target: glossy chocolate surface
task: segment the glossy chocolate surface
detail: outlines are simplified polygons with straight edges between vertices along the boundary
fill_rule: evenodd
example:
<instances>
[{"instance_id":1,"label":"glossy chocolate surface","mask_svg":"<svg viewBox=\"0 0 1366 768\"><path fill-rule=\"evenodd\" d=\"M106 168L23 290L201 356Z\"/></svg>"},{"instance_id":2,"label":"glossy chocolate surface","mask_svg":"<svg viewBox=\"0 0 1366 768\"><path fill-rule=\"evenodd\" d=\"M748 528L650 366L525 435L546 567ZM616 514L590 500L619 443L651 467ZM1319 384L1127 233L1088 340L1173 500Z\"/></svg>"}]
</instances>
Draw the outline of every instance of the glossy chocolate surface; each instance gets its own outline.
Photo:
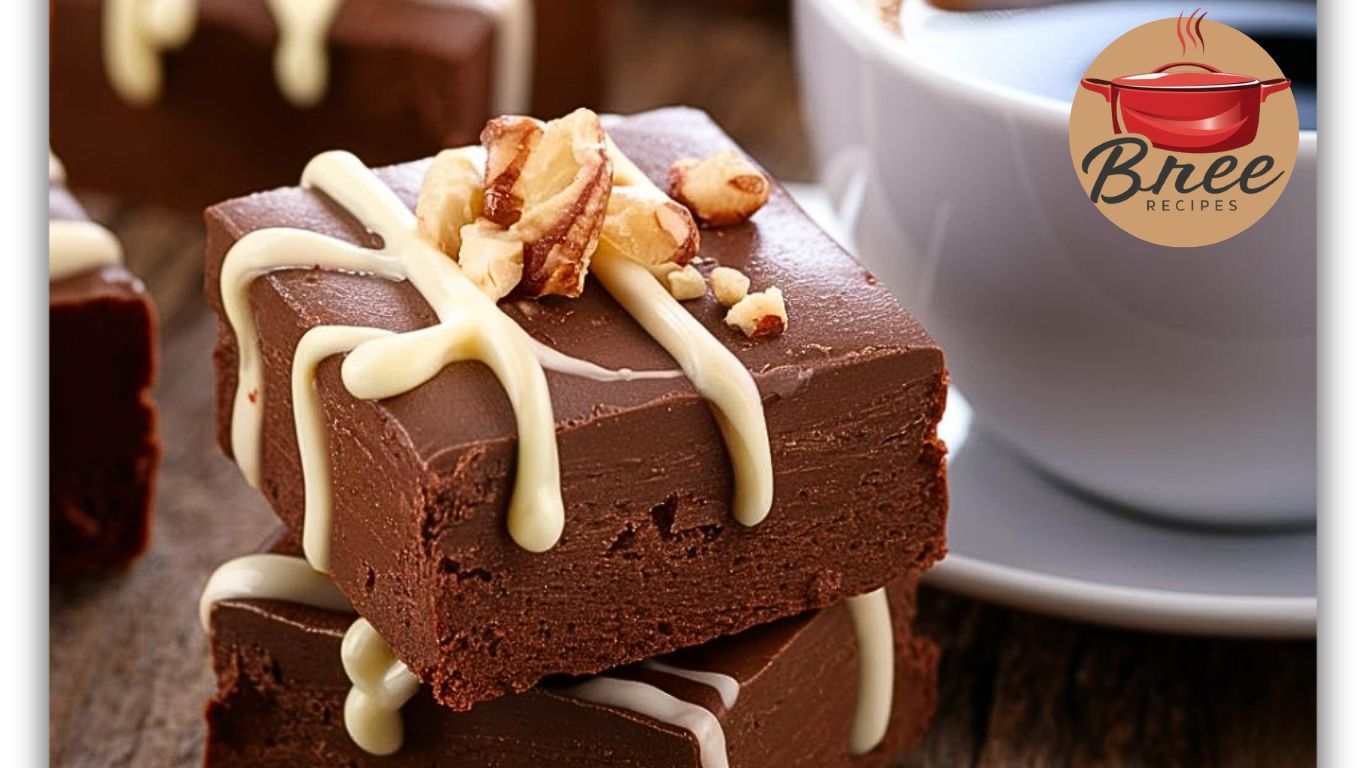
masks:
<instances>
[{"instance_id":1,"label":"glossy chocolate surface","mask_svg":"<svg viewBox=\"0 0 1366 768\"><path fill-rule=\"evenodd\" d=\"M775 467L776 501L768 520L749 530L730 518L731 465L711 412L685 379L603 383L549 372L567 511L564 538L543 555L524 552L506 534L505 513L513 470L515 427L503 388L480 364L454 364L417 390L380 402L356 400L343 390L336 357L318 370L334 476L333 575L341 589L446 705L458 709L531 686L550 673L588 674L831 604L926 568L943 555L946 503L943 447L934 434L946 393L942 352L892 296L777 189L769 204L748 224L703 231L702 255L708 262L744 268L758 289L777 284L789 299L790 328L775 340L749 341L722 323L724 310L709 297L685 304L750 369L764 398ZM284 522L299 530L304 500L288 383L294 347L305 330L323 324L368 325L402 332L433 323L433 313L409 284L313 270L290 270L259 278L250 290L265 359L263 490ZM580 300L505 301L505 311L543 343L609 367L670 368L673 362L592 279ZM209 210L206 283L210 304L221 313L217 282L223 256L239 236L267 226L301 227L359 243L372 240L347 215L318 194L294 188L233 200ZM733 145L707 117L678 108L639 115L608 128L617 143L659 183L680 155L702 156ZM219 437L226 449L237 362L234 337L222 324L217 352ZM427 165L418 163L383 170L380 175L411 205Z\"/></svg>"}]
</instances>

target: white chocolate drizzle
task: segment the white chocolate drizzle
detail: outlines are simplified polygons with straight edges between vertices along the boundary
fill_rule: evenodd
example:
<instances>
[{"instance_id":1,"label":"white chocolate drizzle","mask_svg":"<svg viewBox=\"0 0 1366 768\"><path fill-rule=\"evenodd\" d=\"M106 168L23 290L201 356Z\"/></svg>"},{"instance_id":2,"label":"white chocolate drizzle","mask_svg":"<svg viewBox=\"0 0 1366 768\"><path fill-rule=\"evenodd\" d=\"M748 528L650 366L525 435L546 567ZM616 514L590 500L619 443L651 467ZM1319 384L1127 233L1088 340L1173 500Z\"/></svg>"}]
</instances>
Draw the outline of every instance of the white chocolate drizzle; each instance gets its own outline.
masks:
<instances>
[{"instance_id":1,"label":"white chocolate drizzle","mask_svg":"<svg viewBox=\"0 0 1366 768\"><path fill-rule=\"evenodd\" d=\"M106 0L103 10L103 54L106 72L112 87L126 101L139 106L150 105L159 97L163 83L162 56L164 51L177 49L187 43L193 32L197 19L198 0Z\"/></svg>"},{"instance_id":2,"label":"white chocolate drizzle","mask_svg":"<svg viewBox=\"0 0 1366 768\"><path fill-rule=\"evenodd\" d=\"M401 662L367 620L358 618L347 630L341 644L341 663L352 684L344 705L344 726L356 745L375 756L393 755L403 744L402 708L421 688L420 680ZM316 571L302 558L272 554L258 554L241 557L223 564L214 572L201 595L199 610L202 626L209 631L213 604L229 599L265 599L285 601L337 612L354 612L354 608L326 574ZM704 768L726 768L724 732L714 715L703 707L683 701L645 683L597 677L566 690L569 696L634 711L687 729L695 735L702 750ZM721 674L735 686L735 694L722 694L729 709L738 694L738 682ZM671 672L691 679L689 671L667 667Z\"/></svg>"},{"instance_id":3,"label":"white chocolate drizzle","mask_svg":"<svg viewBox=\"0 0 1366 768\"><path fill-rule=\"evenodd\" d=\"M224 563L211 576L202 592L199 604L199 616L204 630L209 632L212 607L218 602L235 599L263 599L284 601L337 612L353 611L352 605L327 575L316 571L301 558L284 555L264 553L244 556Z\"/></svg>"},{"instance_id":4,"label":"white chocolate drizzle","mask_svg":"<svg viewBox=\"0 0 1366 768\"><path fill-rule=\"evenodd\" d=\"M129 103L145 106L158 100L163 86L162 59L164 52L185 46L193 34L198 17L198 0L106 0L103 16L103 51L107 75L114 90ZM316 106L326 94L329 74L328 34L343 0L265 0L278 32L273 62L277 86L284 97L298 108ZM534 43L534 12L529 0L432 0L446 5L477 8L493 17L495 33L491 88L493 113L524 113L529 104Z\"/></svg>"},{"instance_id":5,"label":"white chocolate drizzle","mask_svg":"<svg viewBox=\"0 0 1366 768\"><path fill-rule=\"evenodd\" d=\"M650 718L685 729L693 735L699 747L701 768L729 768L725 734L720 722L710 710L699 705L684 701L654 686L638 681L599 676L565 689L565 693L577 699L636 712Z\"/></svg>"},{"instance_id":6,"label":"white chocolate drizzle","mask_svg":"<svg viewBox=\"0 0 1366 768\"><path fill-rule=\"evenodd\" d=\"M344 708L344 725L355 744L373 755L390 755L401 749L404 735L401 710L422 686L365 618L355 620L344 635L340 653L342 666L352 683ZM331 611L354 613L354 608L326 574L317 571L302 558L273 554L256 554L237 558L220 566L209 579L200 598L199 613L203 628L209 632L213 604L230 599L269 599L295 603ZM884 589L849 599L859 658L859 692L850 736L849 751L856 756L871 751L884 737L890 721L893 684L893 643L890 617ZM699 746L703 768L728 768L728 759L724 729L710 709L680 699L648 683L598 675L563 690L566 694L578 699L631 711L690 731ZM739 682L726 674L685 669L649 659L639 667L701 683L716 690L726 710L738 702Z\"/></svg>"},{"instance_id":7,"label":"white chocolate drizzle","mask_svg":"<svg viewBox=\"0 0 1366 768\"><path fill-rule=\"evenodd\" d=\"M590 271L622 307L673 357L702 396L709 401L731 458L735 484L732 514L742 525L753 526L763 521L771 509L774 491L771 452L765 414L757 386L744 365L661 285L650 269L621 254L600 246L590 264ZM609 154L613 163L614 185L639 188L661 197L666 196L609 138Z\"/></svg>"},{"instance_id":8,"label":"white chocolate drizzle","mask_svg":"<svg viewBox=\"0 0 1366 768\"><path fill-rule=\"evenodd\" d=\"M359 747L372 754L382 756L393 754L403 746L404 734L401 712L403 706L420 690L421 682L395 655L366 619L361 618L354 622L343 637L341 652L342 664L352 684L344 705L344 721L348 734Z\"/></svg>"},{"instance_id":9,"label":"white chocolate drizzle","mask_svg":"<svg viewBox=\"0 0 1366 768\"><path fill-rule=\"evenodd\" d=\"M417 388L455 360L478 360L490 366L507 391L518 425L517 476L508 514L508 533L524 548L537 553L551 548L564 530L553 415L542 367L601 380L673 377L677 372L612 371L565 355L535 341L468 280L457 264L419 237L413 212L351 154L330 151L315 158L304 171L303 184L326 193L384 241L381 250L366 249L310 231L280 228L259 230L243 236L226 254L219 280L225 315L238 341L239 367L231 430L233 451L248 483L259 488L263 381L257 333L250 308L249 287L256 278L273 271L314 267L411 282L439 317L439 325L398 335L351 327L312 329L298 348L291 378L305 488L304 552L316 568L328 571L331 522L330 472L314 379L317 365L328 356L350 351L342 366L342 380L350 395L378 400ZM684 372L713 405L736 470L735 518L747 526L759 523L772 503L772 469L763 410L754 381L742 364L663 289L647 269L623 258L599 252L592 267L609 291L680 363Z\"/></svg>"},{"instance_id":10,"label":"white chocolate drizzle","mask_svg":"<svg viewBox=\"0 0 1366 768\"><path fill-rule=\"evenodd\" d=\"M654 660L647 660L640 664L641 668L689 680L713 688L721 699L723 706L729 709L734 707L737 701L740 690L739 682L734 678L726 674L713 672L680 668L666 663Z\"/></svg>"},{"instance_id":11,"label":"white chocolate drizzle","mask_svg":"<svg viewBox=\"0 0 1366 768\"><path fill-rule=\"evenodd\" d=\"M599 251L591 262L590 271L625 310L679 363L681 369L711 406L732 459L735 487L731 513L742 525L755 526L770 512L773 498L773 472L765 418L757 387L745 366L673 298L647 268L624 257Z\"/></svg>"},{"instance_id":12,"label":"white chocolate drizzle","mask_svg":"<svg viewBox=\"0 0 1366 768\"><path fill-rule=\"evenodd\" d=\"M326 429L321 405L316 388L316 367L326 358L353 350L366 342L390 336L389 332L373 328L346 326L320 326L306 332L298 344L292 366L291 382L297 442L299 446L304 488L304 507L302 546L310 561L325 568L330 562L330 528L332 501L331 469L327 452L317 448L326 444Z\"/></svg>"},{"instance_id":13,"label":"white chocolate drizzle","mask_svg":"<svg viewBox=\"0 0 1366 768\"><path fill-rule=\"evenodd\" d=\"M232 415L232 447L246 480L259 488L262 380L259 343L247 292L254 278L272 271L313 267L410 281L436 313L439 325L402 334L385 335L357 343L343 366L343 383L354 397L388 397L419 386L440 370L437 360L478 359L492 370L508 394L517 425L517 467L507 522L510 535L522 548L539 553L552 547L563 531L563 513L554 420L544 373L522 329L465 277L456 263L419 237L413 213L351 153L330 151L315 157L303 172L303 185L324 192L384 241L383 249L373 251L306 230L277 228L254 231L237 241L224 258L220 286L226 317L236 336L239 353L238 385ZM306 502L305 528L315 534L305 538L305 555L316 569L330 570L325 543L331 528L331 509L314 497ZM305 423L296 423L305 471L323 466L327 460L324 437ZM292 387L295 392L311 391L313 365L294 366ZM331 332L330 347L337 348L337 334L358 340L355 329ZM305 479L306 488L318 488L317 476Z\"/></svg>"},{"instance_id":14,"label":"white chocolate drizzle","mask_svg":"<svg viewBox=\"0 0 1366 768\"><path fill-rule=\"evenodd\" d=\"M647 380L657 380L678 378L684 375L681 370L651 370L639 371L628 368L608 369L585 360L567 355L528 336L528 340L541 364L547 369L582 378L600 382L623 382Z\"/></svg>"},{"instance_id":15,"label":"white chocolate drizzle","mask_svg":"<svg viewBox=\"0 0 1366 768\"><path fill-rule=\"evenodd\" d=\"M878 590L846 600L854 628L858 654L858 691L849 740L849 750L854 756L871 752L885 737L891 719L893 698L895 652L891 618L885 589Z\"/></svg>"},{"instance_id":16,"label":"white chocolate drizzle","mask_svg":"<svg viewBox=\"0 0 1366 768\"><path fill-rule=\"evenodd\" d=\"M387 644L364 619L358 619L350 626L341 643L341 663L352 684L344 706L344 723L348 733L360 748L377 755L391 755L402 746L403 730L400 710L420 688L420 683L407 667L397 660ZM336 612L354 613L354 607L326 574L316 570L303 558L274 554L255 554L237 558L221 565L210 578L201 595L198 611L204 631L209 632L213 605L221 601L235 599L262 599L283 601Z\"/></svg>"},{"instance_id":17,"label":"white chocolate drizzle","mask_svg":"<svg viewBox=\"0 0 1366 768\"><path fill-rule=\"evenodd\" d=\"M122 251L119 241L107 230L94 222L82 220L49 220L49 281L56 281L102 267L122 263Z\"/></svg>"},{"instance_id":18,"label":"white chocolate drizzle","mask_svg":"<svg viewBox=\"0 0 1366 768\"><path fill-rule=\"evenodd\" d=\"M51 282L122 262L122 247L116 237L102 226L88 220L53 220L49 219L49 278ZM59 158L49 148L49 184L65 181L65 169Z\"/></svg>"},{"instance_id":19,"label":"white chocolate drizzle","mask_svg":"<svg viewBox=\"0 0 1366 768\"><path fill-rule=\"evenodd\" d=\"M266 0L267 7L274 16L278 32L278 40L273 63L277 84L284 97L297 107L310 107L317 104L325 94L328 80L329 65L327 49L327 36L333 20L341 4L341 0Z\"/></svg>"}]
</instances>

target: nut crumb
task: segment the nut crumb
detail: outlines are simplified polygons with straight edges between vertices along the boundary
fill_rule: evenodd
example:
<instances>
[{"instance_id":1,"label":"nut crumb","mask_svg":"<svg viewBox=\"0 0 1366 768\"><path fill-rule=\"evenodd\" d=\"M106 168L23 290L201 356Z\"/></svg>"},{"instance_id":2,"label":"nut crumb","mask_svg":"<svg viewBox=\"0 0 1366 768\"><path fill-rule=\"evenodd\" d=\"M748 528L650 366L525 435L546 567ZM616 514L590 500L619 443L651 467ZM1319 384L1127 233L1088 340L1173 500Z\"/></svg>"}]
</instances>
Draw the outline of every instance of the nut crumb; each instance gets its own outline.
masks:
<instances>
[{"instance_id":1,"label":"nut crumb","mask_svg":"<svg viewBox=\"0 0 1366 768\"><path fill-rule=\"evenodd\" d=\"M770 287L764 291L748 295L731 307L725 318L726 324L741 331L749 338L759 338L779 335L787 329L788 319L782 292L776 287Z\"/></svg>"},{"instance_id":2,"label":"nut crumb","mask_svg":"<svg viewBox=\"0 0 1366 768\"><path fill-rule=\"evenodd\" d=\"M700 272L693 265L687 265L667 273L666 277L667 287L674 298L681 301L698 299L706 294L706 281Z\"/></svg>"},{"instance_id":3,"label":"nut crumb","mask_svg":"<svg viewBox=\"0 0 1366 768\"><path fill-rule=\"evenodd\" d=\"M670 170L670 182L669 195L688 207L704 226L721 226L739 223L747 220L767 202L770 192L770 183L766 176L748 160L731 150L726 150L702 160L694 158L684 158L674 163Z\"/></svg>"},{"instance_id":4,"label":"nut crumb","mask_svg":"<svg viewBox=\"0 0 1366 768\"><path fill-rule=\"evenodd\" d=\"M733 306L745 298L749 290L750 280L744 273L736 269L728 267L716 267L710 274L710 281L713 292L719 303L727 307Z\"/></svg>"}]
</instances>

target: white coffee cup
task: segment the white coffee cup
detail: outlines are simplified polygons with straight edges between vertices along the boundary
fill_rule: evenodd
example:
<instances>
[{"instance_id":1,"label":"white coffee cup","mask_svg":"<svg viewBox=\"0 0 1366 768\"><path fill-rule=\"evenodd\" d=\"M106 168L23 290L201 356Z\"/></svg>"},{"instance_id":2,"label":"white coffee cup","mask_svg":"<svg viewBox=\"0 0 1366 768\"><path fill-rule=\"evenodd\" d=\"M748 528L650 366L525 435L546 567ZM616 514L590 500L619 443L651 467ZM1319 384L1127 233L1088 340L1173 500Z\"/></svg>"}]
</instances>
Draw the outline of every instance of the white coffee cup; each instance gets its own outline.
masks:
<instances>
[{"instance_id":1,"label":"white coffee cup","mask_svg":"<svg viewBox=\"0 0 1366 768\"><path fill-rule=\"evenodd\" d=\"M1134 509L1190 522L1224 525L1274 524L1312 521L1316 508L1316 131L1302 131L1295 169L1283 195L1266 217L1243 233L1216 245L1192 249L1163 248L1130 236L1103 217L1081 191L1069 155L1067 133L1070 100L1013 85L1008 49L957 52L991 57L1006 75L990 78L890 30L853 0L795 0L794 16L805 111L823 183L840 205L860 257L917 314L945 349L953 382L971 402L980 425L998 434L1045 471L1066 482ZM1032 66L1082 69L1109 41L1133 26L1170 15L1169 3L1121 4L1134 19L1108 18L1082 42L1040 35ZM1279 2L1222 8L1219 20L1239 26L1305 15L1296 3ZM935 35L969 18L906 0L920 33Z\"/></svg>"}]
</instances>

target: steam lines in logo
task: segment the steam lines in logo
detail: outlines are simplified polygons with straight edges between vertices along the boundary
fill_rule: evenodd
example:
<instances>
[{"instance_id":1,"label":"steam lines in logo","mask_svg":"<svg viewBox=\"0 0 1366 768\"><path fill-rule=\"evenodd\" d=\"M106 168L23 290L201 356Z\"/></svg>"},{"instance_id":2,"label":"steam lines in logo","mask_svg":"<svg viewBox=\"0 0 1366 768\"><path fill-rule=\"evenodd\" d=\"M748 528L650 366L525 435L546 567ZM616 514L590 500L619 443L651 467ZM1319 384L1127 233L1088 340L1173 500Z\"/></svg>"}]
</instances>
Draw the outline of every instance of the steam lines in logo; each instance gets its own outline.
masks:
<instances>
[{"instance_id":1,"label":"steam lines in logo","mask_svg":"<svg viewBox=\"0 0 1366 768\"><path fill-rule=\"evenodd\" d=\"M1187 41L1189 38L1192 48L1197 40L1201 50L1205 51L1205 41L1201 29L1201 25L1208 12L1201 13L1201 8L1197 7L1189 16L1185 16L1183 11L1177 16L1176 33L1183 55L1187 54L1188 46Z\"/></svg>"}]
</instances>

